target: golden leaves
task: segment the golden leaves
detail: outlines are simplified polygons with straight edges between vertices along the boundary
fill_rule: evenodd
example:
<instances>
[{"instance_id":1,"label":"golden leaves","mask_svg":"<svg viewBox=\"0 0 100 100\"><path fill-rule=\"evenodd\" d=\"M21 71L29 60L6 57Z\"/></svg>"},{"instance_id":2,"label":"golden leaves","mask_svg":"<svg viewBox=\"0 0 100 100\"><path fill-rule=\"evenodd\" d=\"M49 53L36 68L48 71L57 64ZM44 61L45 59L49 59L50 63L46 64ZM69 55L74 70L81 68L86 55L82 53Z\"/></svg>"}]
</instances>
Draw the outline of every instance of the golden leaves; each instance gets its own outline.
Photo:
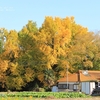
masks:
<instances>
[{"instance_id":1,"label":"golden leaves","mask_svg":"<svg viewBox=\"0 0 100 100\"><path fill-rule=\"evenodd\" d=\"M82 64L84 64L84 67L88 68L92 68L93 67L93 63L90 61L88 60Z\"/></svg>"},{"instance_id":2,"label":"golden leaves","mask_svg":"<svg viewBox=\"0 0 100 100\"><path fill-rule=\"evenodd\" d=\"M9 65L9 67L12 73L16 73L17 70L16 70L18 66L18 65L17 61L16 63L10 62Z\"/></svg>"},{"instance_id":3,"label":"golden leaves","mask_svg":"<svg viewBox=\"0 0 100 100\"><path fill-rule=\"evenodd\" d=\"M14 56L17 57L18 57L18 53L19 47L18 43L19 43L18 39L18 35L16 31L11 30L7 35L6 40L4 47L5 51L4 54L6 55L12 52L13 52Z\"/></svg>"},{"instance_id":4,"label":"golden leaves","mask_svg":"<svg viewBox=\"0 0 100 100\"><path fill-rule=\"evenodd\" d=\"M100 49L99 42L99 37L97 42L96 43L96 39L98 36L94 38L93 33L89 32L87 28L82 27L82 26L75 23L74 18L75 17L69 17L63 18L46 16L44 21L40 29L37 28L35 23L31 21L29 21L27 25L23 27L23 29L19 32L12 30L9 32L5 31L6 40L4 44L4 50L0 56L1 57L0 62L0 79L5 83L5 79L7 79L6 85L19 89L22 85L24 85L29 82L34 80L34 78L36 78L42 82L43 82L44 73L42 72L44 68L49 69L50 69L54 71L55 76L61 74L61 75L65 73L67 68L72 72L76 71L79 69L83 69L84 67L89 68L93 67L93 60L99 60L100 53L99 55L99 47ZM6 70L10 73L3 73L6 72ZM7 77L3 80L2 80L4 76L5 77ZM9 82L12 80L12 83ZM47 85L46 82L45 85Z\"/></svg>"},{"instance_id":5,"label":"golden leaves","mask_svg":"<svg viewBox=\"0 0 100 100\"><path fill-rule=\"evenodd\" d=\"M0 59L0 73L2 73L6 71L8 67L8 62L9 61Z\"/></svg>"},{"instance_id":6,"label":"golden leaves","mask_svg":"<svg viewBox=\"0 0 100 100\"><path fill-rule=\"evenodd\" d=\"M46 57L48 60L50 64L48 64L49 68L52 64L57 63L57 55L58 57L61 56L65 56L67 51L66 52L67 48L66 50L66 45L69 44L69 43L71 39L71 27L73 22L74 24L74 19L72 16L71 18L67 17L63 19L62 19L58 17L52 18L54 17L46 17L44 23L43 23L41 28L40 30L39 37L42 37L38 39L42 40L41 41L40 50L42 50L45 54L48 57Z\"/></svg>"}]
</instances>

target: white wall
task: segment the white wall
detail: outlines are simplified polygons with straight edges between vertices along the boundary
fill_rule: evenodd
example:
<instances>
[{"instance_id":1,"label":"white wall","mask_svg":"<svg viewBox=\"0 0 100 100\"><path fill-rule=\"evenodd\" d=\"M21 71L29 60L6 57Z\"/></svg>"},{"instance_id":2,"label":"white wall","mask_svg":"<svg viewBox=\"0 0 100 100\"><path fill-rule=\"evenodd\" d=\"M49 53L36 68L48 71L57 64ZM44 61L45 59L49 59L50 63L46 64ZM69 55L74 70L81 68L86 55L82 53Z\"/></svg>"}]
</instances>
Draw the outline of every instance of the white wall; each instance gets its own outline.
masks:
<instances>
[{"instance_id":1,"label":"white wall","mask_svg":"<svg viewBox=\"0 0 100 100\"><path fill-rule=\"evenodd\" d=\"M92 94L93 90L95 87L95 82L90 82L90 94Z\"/></svg>"}]
</instances>

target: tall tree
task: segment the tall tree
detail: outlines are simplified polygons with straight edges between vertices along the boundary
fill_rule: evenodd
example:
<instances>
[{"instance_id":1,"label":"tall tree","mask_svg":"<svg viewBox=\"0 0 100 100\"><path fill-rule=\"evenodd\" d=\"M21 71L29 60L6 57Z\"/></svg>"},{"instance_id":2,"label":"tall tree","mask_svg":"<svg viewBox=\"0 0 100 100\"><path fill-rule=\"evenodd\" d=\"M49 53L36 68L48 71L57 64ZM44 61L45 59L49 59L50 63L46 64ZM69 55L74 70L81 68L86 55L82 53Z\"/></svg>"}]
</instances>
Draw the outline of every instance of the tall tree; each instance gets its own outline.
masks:
<instances>
[{"instance_id":1,"label":"tall tree","mask_svg":"<svg viewBox=\"0 0 100 100\"><path fill-rule=\"evenodd\" d=\"M75 23L74 21L74 17L67 17L62 19L58 17L52 18L54 17L46 17L43 23L41 28L39 30L38 37L39 49L43 52L44 56L43 58L44 68L49 70L53 70L56 77L54 81L57 82L57 78L58 80L62 72L63 73L66 69L68 63L67 62L67 61L66 57L69 49L68 50L68 46L71 40L71 28L74 23ZM44 80L43 75L41 79L40 77L40 79Z\"/></svg>"},{"instance_id":2,"label":"tall tree","mask_svg":"<svg viewBox=\"0 0 100 100\"><path fill-rule=\"evenodd\" d=\"M93 64L93 69L96 70L100 70L100 34L99 30L96 34L95 32L94 39L93 41L92 41L95 46L97 49L95 51L93 59L92 58ZM93 48L92 47L92 49L93 49Z\"/></svg>"},{"instance_id":3,"label":"tall tree","mask_svg":"<svg viewBox=\"0 0 100 100\"><path fill-rule=\"evenodd\" d=\"M79 69L84 70L92 69L93 67L93 61L92 61L96 52L97 52L97 48L95 44L93 43L94 37L94 36L93 32L88 32L87 28L85 28L79 25L76 25L75 29L71 29L74 30L75 30L74 33L73 35L72 33L72 37L69 48L70 50L68 58L69 61L71 66L73 66L69 69L74 71L71 72L77 72ZM73 30L72 32L73 33Z\"/></svg>"},{"instance_id":4,"label":"tall tree","mask_svg":"<svg viewBox=\"0 0 100 100\"><path fill-rule=\"evenodd\" d=\"M83 27L82 26L75 23L74 18L75 17L68 17L61 19L63 18L55 17L55 18L48 16L49 17L45 17L45 19L41 27L38 29L35 22L31 21L30 21L23 27L21 31L18 32L14 30L10 30L9 33L7 30L3 29L3 34L0 33L0 88L1 86L4 88L14 90L20 90L24 87L32 83L38 84L40 86L39 82L41 82L42 86L50 86L57 82L58 79L66 73L66 68L72 73L76 72L80 69L84 70L89 69L94 70L92 69L99 70L100 70L100 37L99 33L97 34L92 33L94 32L89 32L87 28Z\"/></svg>"}]
</instances>

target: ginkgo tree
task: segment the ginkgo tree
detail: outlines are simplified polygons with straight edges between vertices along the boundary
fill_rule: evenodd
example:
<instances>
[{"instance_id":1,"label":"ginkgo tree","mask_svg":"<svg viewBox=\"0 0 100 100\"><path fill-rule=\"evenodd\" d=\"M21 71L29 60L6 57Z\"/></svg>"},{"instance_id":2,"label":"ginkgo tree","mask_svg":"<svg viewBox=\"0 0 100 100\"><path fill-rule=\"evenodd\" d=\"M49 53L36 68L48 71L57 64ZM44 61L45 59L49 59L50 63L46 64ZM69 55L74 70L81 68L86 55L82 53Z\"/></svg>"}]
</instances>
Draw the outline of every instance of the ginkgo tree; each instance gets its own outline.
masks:
<instances>
[{"instance_id":1,"label":"ginkgo tree","mask_svg":"<svg viewBox=\"0 0 100 100\"><path fill-rule=\"evenodd\" d=\"M66 56L68 51L67 46L69 43L71 39L71 31L72 23L74 23L74 19L72 16L71 18L67 17L62 19L58 17L52 18L54 17L45 17L45 19L43 23L41 29L40 27L38 36L39 42L39 46L40 50L44 53L44 60L46 63L45 67L54 71L55 73L54 75L58 77L58 78L54 79L54 81L58 79L60 75L61 73L62 70L63 72L66 68L67 63L66 62Z\"/></svg>"},{"instance_id":2,"label":"ginkgo tree","mask_svg":"<svg viewBox=\"0 0 100 100\"><path fill-rule=\"evenodd\" d=\"M60 77L65 75L67 70L72 73L76 72L81 69L82 70L100 70L100 37L99 33L97 34L88 31L88 29L80 25L75 22L74 17L69 17L63 18L47 16L39 29L36 24L36 23L30 20L20 31L12 30L8 31L5 29L3 29L3 34L0 34L0 88L3 88L7 90L22 90L26 88L31 88L33 84L33 89L36 87L49 87L56 83L57 83L57 81Z\"/></svg>"},{"instance_id":3,"label":"ginkgo tree","mask_svg":"<svg viewBox=\"0 0 100 100\"><path fill-rule=\"evenodd\" d=\"M93 69L93 61L92 61L95 55L95 52L96 54L98 48L97 47L93 42L94 38L94 36L93 32L88 32L88 29L83 27L79 25L77 25L71 30L75 30L71 32L75 34L72 34L71 42L70 43L69 47L70 51L68 55L68 59L70 63L71 66L70 71L72 72L76 72L80 69L81 70L86 70Z\"/></svg>"},{"instance_id":4,"label":"ginkgo tree","mask_svg":"<svg viewBox=\"0 0 100 100\"><path fill-rule=\"evenodd\" d=\"M97 48L96 49L94 53L94 56L92 60L93 62L93 69L98 70L100 70L100 32L99 30L96 34L95 32L94 38L92 42L92 43L96 46L91 49Z\"/></svg>"}]
</instances>

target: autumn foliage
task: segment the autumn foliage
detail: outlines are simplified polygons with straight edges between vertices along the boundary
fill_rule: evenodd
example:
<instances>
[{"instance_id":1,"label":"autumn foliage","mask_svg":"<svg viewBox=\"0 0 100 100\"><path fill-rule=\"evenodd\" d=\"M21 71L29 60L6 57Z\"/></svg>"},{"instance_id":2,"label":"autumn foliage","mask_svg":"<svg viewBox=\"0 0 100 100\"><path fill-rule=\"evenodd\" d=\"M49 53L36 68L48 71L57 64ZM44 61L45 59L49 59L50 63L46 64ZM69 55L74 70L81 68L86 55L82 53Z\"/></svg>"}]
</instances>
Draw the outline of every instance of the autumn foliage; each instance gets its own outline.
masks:
<instances>
[{"instance_id":1,"label":"autumn foliage","mask_svg":"<svg viewBox=\"0 0 100 100\"><path fill-rule=\"evenodd\" d=\"M36 23L32 21L30 21L18 32L14 30L7 31L7 30L3 28L3 33L0 33L0 86L2 89L9 90L21 90L28 86L31 82L35 84L33 84L33 88L37 87L36 86L40 87L44 87L48 86L49 87L56 83L58 79L66 73L66 68L68 68L68 71L72 73L77 72L79 69L84 70L100 70L100 39L99 32L96 34L92 32L89 32L88 29L80 25L75 23L74 17L68 17L64 18L54 17L56 18L50 17L45 17L45 19L41 27L37 29Z\"/></svg>"}]
</instances>

